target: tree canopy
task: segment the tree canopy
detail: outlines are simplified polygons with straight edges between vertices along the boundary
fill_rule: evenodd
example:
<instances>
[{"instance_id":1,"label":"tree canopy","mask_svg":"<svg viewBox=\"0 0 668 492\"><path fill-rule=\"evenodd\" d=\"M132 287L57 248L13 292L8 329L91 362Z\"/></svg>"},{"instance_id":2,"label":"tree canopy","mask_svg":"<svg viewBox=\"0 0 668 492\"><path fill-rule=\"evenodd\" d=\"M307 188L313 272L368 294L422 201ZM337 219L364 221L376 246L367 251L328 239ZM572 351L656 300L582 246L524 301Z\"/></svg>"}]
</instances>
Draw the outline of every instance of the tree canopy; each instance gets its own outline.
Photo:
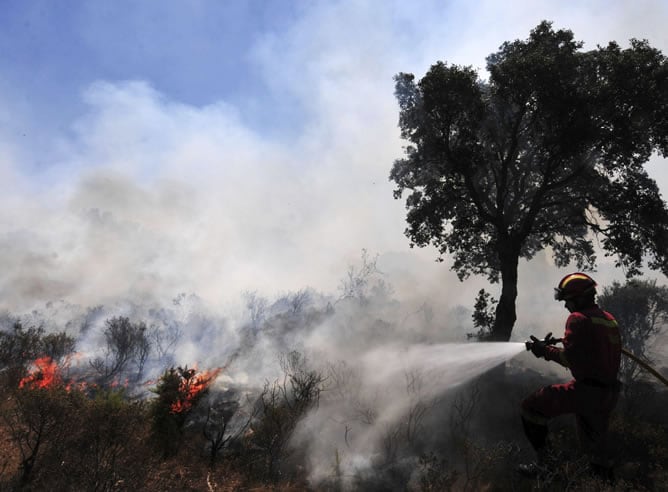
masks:
<instances>
[{"instance_id":1,"label":"tree canopy","mask_svg":"<svg viewBox=\"0 0 668 492\"><path fill-rule=\"evenodd\" d=\"M516 318L517 272L519 258L531 259L537 252L549 247L558 267L574 263L581 269L592 269L596 266L595 241L631 276L638 274L644 262L668 275L668 210L655 183L643 166L655 152L668 156L668 66L665 56L646 41L633 39L625 50L615 42L586 52L570 30L555 30L545 20L532 30L528 39L507 42L487 58L488 79L482 79L473 68L436 62L418 83L413 74L401 73L395 77L402 138L407 141L403 158L396 160L389 176L396 184L394 198L401 198L406 190L407 228L405 232L413 246L435 245L440 259L449 254L460 279L481 274L503 286L490 339L508 340Z\"/></svg>"},{"instance_id":2,"label":"tree canopy","mask_svg":"<svg viewBox=\"0 0 668 492\"><path fill-rule=\"evenodd\" d=\"M654 362L650 350L656 338L668 328L668 287L657 285L656 280L632 279L623 284L616 282L605 288L599 298L599 303L603 308L613 311L615 317L620 324L622 343L624 347L630 350L637 356L650 362ZM630 384L637 380L641 369L633 359L623 358L620 370L621 379L625 384Z\"/></svg>"}]
</instances>

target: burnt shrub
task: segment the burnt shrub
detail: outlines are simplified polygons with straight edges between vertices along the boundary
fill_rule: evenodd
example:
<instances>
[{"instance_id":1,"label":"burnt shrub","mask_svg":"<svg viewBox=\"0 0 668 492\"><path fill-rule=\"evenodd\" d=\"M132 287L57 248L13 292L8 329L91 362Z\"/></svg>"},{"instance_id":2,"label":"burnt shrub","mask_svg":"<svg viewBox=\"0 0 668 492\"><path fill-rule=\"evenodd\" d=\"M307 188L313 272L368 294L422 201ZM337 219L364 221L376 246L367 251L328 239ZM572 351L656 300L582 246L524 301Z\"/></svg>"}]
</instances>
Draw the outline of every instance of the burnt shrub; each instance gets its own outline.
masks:
<instances>
[{"instance_id":1,"label":"burnt shrub","mask_svg":"<svg viewBox=\"0 0 668 492\"><path fill-rule=\"evenodd\" d=\"M285 477L288 471L286 465L293 451L289 446L289 441L298 422L309 410L318 405L321 392L323 391L326 378L319 372L310 368L307 359L298 351L292 351L279 358L283 372L282 378L266 382L262 391L256 401L255 413L256 417L250 423L247 444L247 463L249 472L270 480L275 481Z\"/></svg>"},{"instance_id":2,"label":"burnt shrub","mask_svg":"<svg viewBox=\"0 0 668 492\"><path fill-rule=\"evenodd\" d=\"M227 391L207 399L206 416L202 425L202 434L209 457L209 465L213 467L225 451L240 443L242 437L255 417L258 410L256 406L250 405L243 405L240 396L234 391Z\"/></svg>"},{"instance_id":3,"label":"burnt shrub","mask_svg":"<svg viewBox=\"0 0 668 492\"><path fill-rule=\"evenodd\" d=\"M106 385L124 377L136 382L140 379L151 349L151 343L145 322L133 323L126 317L115 317L107 320L103 334L105 341L105 353L103 357L99 357L91 361L91 365L99 375L101 384Z\"/></svg>"}]
</instances>

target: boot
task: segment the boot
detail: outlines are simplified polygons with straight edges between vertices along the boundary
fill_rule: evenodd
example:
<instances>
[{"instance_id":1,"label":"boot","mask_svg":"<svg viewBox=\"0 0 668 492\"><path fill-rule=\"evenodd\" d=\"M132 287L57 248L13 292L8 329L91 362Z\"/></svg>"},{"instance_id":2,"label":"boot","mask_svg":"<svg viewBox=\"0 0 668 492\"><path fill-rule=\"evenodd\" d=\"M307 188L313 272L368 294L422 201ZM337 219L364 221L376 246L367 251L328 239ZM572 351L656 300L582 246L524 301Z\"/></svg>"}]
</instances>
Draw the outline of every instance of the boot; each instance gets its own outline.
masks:
<instances>
[{"instance_id":1,"label":"boot","mask_svg":"<svg viewBox=\"0 0 668 492\"><path fill-rule=\"evenodd\" d=\"M528 478L541 478L547 476L549 472L548 459L546 448L537 449L537 457L535 461L519 464L516 469L518 473Z\"/></svg>"}]
</instances>

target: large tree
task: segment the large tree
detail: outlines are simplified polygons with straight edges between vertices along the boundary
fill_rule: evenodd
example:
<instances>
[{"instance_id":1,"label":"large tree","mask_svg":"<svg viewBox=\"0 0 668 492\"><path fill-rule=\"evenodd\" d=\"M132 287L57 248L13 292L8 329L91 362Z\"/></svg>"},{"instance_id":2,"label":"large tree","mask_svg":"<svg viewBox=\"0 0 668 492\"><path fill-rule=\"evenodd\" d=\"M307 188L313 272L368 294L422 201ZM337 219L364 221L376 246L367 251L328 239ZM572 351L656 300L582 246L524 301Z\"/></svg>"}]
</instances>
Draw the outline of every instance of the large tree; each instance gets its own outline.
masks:
<instances>
[{"instance_id":1,"label":"large tree","mask_svg":"<svg viewBox=\"0 0 668 492\"><path fill-rule=\"evenodd\" d=\"M413 246L435 245L441 259L448 254L461 281L472 274L485 274L491 282L502 282L490 339L509 340L515 320L519 258L529 259L542 249L550 248L558 267L574 262L580 269L594 269L596 261L594 242L613 255L629 277L638 273L644 262L668 275L668 211L656 184L643 167L654 152L668 156L668 65L663 54L646 42L633 39L626 50L614 42L585 52L569 30L556 30L545 20L532 31L528 39L507 42L487 58L488 79L481 79L473 68L437 62L417 84L413 74L401 73L395 77L402 138L408 142L404 157L395 161L389 178L396 183L395 198L400 198L407 189L407 235Z\"/></svg>"}]
</instances>

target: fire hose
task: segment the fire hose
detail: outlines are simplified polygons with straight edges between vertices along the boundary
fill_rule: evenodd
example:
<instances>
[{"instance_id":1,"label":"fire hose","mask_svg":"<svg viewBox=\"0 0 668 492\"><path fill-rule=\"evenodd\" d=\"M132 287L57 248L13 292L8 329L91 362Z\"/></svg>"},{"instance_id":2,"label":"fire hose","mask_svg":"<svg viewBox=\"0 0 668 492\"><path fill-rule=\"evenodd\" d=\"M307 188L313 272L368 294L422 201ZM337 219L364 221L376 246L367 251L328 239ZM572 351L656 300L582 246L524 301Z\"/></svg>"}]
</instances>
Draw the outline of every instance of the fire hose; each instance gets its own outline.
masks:
<instances>
[{"instance_id":1,"label":"fire hose","mask_svg":"<svg viewBox=\"0 0 668 492\"><path fill-rule=\"evenodd\" d=\"M668 386L668 380L654 368L627 349L622 346L621 352L635 362L645 370L654 376L665 385ZM540 342L546 345L554 345L558 343L562 343L563 339L559 338L559 339L552 337L552 333L548 333L546 337L542 340L539 340L533 336L525 342L526 350L529 351L535 342Z\"/></svg>"}]
</instances>

